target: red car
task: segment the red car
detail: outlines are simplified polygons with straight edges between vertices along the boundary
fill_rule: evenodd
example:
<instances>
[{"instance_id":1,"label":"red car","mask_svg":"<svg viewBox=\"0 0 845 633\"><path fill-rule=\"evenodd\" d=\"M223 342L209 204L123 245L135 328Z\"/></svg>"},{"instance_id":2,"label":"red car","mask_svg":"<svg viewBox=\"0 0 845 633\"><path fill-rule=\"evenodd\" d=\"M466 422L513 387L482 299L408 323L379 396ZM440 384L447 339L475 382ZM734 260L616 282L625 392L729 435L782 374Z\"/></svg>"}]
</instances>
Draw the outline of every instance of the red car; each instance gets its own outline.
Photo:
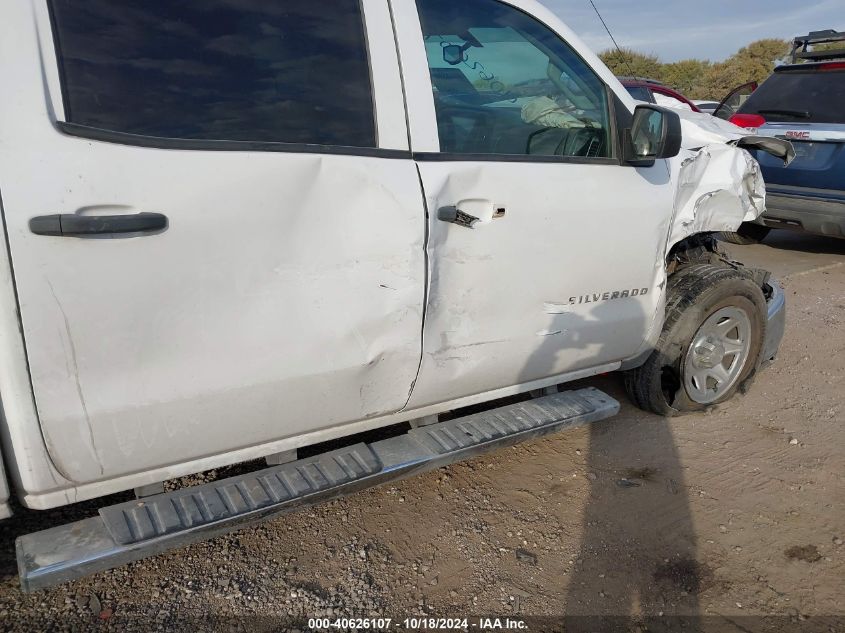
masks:
<instances>
[{"instance_id":1,"label":"red car","mask_svg":"<svg viewBox=\"0 0 845 633\"><path fill-rule=\"evenodd\" d=\"M663 84L655 80L645 78L633 77L619 77L620 82L634 98L638 100L665 106L674 107L687 107L695 112L702 112L698 107L683 95Z\"/></svg>"}]
</instances>

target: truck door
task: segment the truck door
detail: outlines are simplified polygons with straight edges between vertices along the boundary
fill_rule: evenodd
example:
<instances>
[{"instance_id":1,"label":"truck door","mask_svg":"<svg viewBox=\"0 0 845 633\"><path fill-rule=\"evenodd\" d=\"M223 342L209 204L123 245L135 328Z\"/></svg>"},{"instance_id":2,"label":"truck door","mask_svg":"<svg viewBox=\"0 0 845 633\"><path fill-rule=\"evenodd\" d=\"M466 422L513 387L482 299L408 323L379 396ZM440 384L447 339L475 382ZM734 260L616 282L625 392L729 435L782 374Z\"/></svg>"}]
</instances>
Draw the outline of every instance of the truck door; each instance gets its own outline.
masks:
<instances>
[{"instance_id":1,"label":"truck door","mask_svg":"<svg viewBox=\"0 0 845 633\"><path fill-rule=\"evenodd\" d=\"M397 57L387 4L374 0L334 0L331 11L310 0L235 3L192 0L162 3L139 0L36 0L3 6L4 19L12 20L0 48L0 78L15 89L0 101L0 188L37 408L47 448L61 473L77 483L110 478L295 437L301 443L320 438L321 431L403 408L419 366L424 289L424 217L417 170L410 156Z\"/></svg>"},{"instance_id":2,"label":"truck door","mask_svg":"<svg viewBox=\"0 0 845 633\"><path fill-rule=\"evenodd\" d=\"M649 169L620 164L614 108L625 108L604 82L614 80L608 71L602 79L585 60L601 65L552 14L531 3L531 16L516 1L505 3L494 0L394 0L411 125L412 147L421 173L428 210L430 279L421 371L409 406L423 406L460 396L504 390L591 368L611 368L641 347L661 303L664 247L673 204L668 170L664 160Z\"/></svg>"}]
</instances>

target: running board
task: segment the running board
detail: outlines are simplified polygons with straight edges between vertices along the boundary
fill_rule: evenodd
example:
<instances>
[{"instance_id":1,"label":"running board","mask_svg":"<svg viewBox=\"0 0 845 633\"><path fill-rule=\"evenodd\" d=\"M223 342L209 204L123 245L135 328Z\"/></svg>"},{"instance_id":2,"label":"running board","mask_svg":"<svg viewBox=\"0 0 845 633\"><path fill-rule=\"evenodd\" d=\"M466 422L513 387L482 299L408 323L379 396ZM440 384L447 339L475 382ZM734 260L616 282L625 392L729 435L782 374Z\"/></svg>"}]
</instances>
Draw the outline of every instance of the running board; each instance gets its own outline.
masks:
<instances>
[{"instance_id":1,"label":"running board","mask_svg":"<svg viewBox=\"0 0 845 633\"><path fill-rule=\"evenodd\" d=\"M27 592L44 588L235 530L248 524L271 518L301 507L350 494L361 489L423 472L521 441L611 417L619 412L619 402L594 388L560 393L414 429L404 434L368 444L361 443L312 457L203 485L138 499L100 509L98 516L19 537L15 544L22 588Z\"/></svg>"}]
</instances>

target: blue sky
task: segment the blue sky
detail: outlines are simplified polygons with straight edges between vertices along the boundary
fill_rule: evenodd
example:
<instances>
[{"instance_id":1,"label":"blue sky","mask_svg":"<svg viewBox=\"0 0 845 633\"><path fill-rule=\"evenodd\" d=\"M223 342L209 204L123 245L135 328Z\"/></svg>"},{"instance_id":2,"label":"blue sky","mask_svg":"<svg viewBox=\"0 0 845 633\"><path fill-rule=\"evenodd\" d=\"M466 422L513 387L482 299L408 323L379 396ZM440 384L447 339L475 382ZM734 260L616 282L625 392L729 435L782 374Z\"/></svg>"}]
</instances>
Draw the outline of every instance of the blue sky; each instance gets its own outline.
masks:
<instances>
[{"instance_id":1,"label":"blue sky","mask_svg":"<svg viewBox=\"0 0 845 633\"><path fill-rule=\"evenodd\" d=\"M795 35L831 28L845 31L845 0L811 0L800 2L787 0L594 0L620 46L633 48L641 52L657 54L663 61L674 61L694 57L718 61L730 56L746 43L767 37L790 39ZM597 52L613 45L587 0L540 0L554 11Z\"/></svg>"}]
</instances>

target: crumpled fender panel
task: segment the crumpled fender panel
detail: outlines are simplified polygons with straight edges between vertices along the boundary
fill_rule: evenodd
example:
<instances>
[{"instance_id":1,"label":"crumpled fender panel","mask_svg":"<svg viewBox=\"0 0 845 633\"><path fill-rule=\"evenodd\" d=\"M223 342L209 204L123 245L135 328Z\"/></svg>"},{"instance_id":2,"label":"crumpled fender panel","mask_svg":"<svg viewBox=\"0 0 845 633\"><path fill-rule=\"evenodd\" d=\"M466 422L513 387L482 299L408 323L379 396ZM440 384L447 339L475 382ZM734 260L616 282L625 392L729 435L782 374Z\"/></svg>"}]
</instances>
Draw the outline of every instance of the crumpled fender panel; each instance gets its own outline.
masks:
<instances>
[{"instance_id":1,"label":"crumpled fender panel","mask_svg":"<svg viewBox=\"0 0 845 633\"><path fill-rule=\"evenodd\" d=\"M749 135L748 131L709 115L679 111L682 120L683 140L681 154L671 162L673 181L677 182L673 221L667 243L667 252L673 245L694 234L706 232L736 231L742 223L756 220L765 210L765 185L759 165L745 148L766 151L783 159L788 164L795 156L794 149L789 141Z\"/></svg>"},{"instance_id":2,"label":"crumpled fender panel","mask_svg":"<svg viewBox=\"0 0 845 633\"><path fill-rule=\"evenodd\" d=\"M682 148L692 150L697 150L707 145L715 143L725 143L747 149L759 149L781 158L788 164L794 159L795 153L791 142L783 139L749 134L749 130L710 115L684 110L678 110L677 114L681 117L682 133Z\"/></svg>"},{"instance_id":3,"label":"crumpled fender panel","mask_svg":"<svg viewBox=\"0 0 845 633\"><path fill-rule=\"evenodd\" d=\"M724 144L710 144L695 152L682 149L680 166L677 175L677 185L673 221L668 241L670 247L689 236L697 233L717 231L735 231L742 222L753 221L765 211L765 186L759 165L747 151Z\"/></svg>"}]
</instances>

